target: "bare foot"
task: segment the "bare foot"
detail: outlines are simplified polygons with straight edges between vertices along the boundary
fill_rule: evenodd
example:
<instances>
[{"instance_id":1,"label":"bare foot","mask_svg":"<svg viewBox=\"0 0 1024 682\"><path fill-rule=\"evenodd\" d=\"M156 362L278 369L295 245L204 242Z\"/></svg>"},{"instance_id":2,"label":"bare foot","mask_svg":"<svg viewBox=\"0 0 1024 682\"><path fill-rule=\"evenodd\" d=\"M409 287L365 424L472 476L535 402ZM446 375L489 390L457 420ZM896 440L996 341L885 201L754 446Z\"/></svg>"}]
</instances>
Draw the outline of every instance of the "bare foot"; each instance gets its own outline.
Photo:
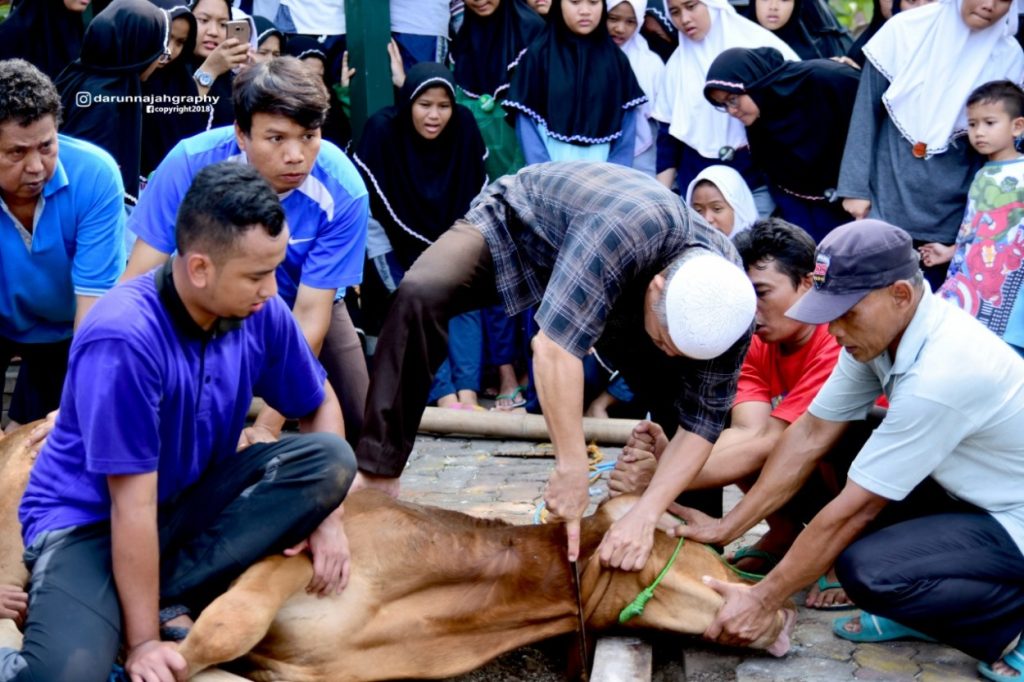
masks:
<instances>
[{"instance_id":1,"label":"bare foot","mask_svg":"<svg viewBox=\"0 0 1024 682\"><path fill-rule=\"evenodd\" d=\"M773 557L774 561L758 556L747 556L735 561L733 556L728 557L730 562L737 568L743 571L759 575L766 575L784 555L794 539L789 532L781 532L770 527L768 531L751 548L762 551Z\"/></svg>"},{"instance_id":2,"label":"bare foot","mask_svg":"<svg viewBox=\"0 0 1024 682\"><path fill-rule=\"evenodd\" d=\"M824 609L835 608L842 606L852 606L853 602L849 598L841 587L830 587L824 590L821 590L817 581L811 587L805 601L805 605L810 608ZM834 568L832 568L824 575L827 583L833 584L838 582Z\"/></svg>"},{"instance_id":3,"label":"bare foot","mask_svg":"<svg viewBox=\"0 0 1024 682\"><path fill-rule=\"evenodd\" d=\"M997 675L1008 677L1018 677L1021 675L1020 671L1005 663L1003 659L1001 659L991 664L990 667Z\"/></svg>"}]
</instances>

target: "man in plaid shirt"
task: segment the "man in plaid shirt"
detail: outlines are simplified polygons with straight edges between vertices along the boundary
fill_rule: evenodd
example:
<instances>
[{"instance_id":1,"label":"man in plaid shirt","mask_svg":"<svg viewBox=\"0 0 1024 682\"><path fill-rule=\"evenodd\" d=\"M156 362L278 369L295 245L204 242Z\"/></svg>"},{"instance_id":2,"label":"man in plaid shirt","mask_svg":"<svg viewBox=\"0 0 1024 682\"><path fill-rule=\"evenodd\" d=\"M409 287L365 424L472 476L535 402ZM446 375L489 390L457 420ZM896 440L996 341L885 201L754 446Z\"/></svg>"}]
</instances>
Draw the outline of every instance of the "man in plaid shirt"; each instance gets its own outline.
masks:
<instances>
[{"instance_id":1,"label":"man in plaid shirt","mask_svg":"<svg viewBox=\"0 0 1024 682\"><path fill-rule=\"evenodd\" d=\"M583 358L593 346L617 367L668 434L675 432L649 488L633 510L610 529L599 551L605 564L639 571L650 552L656 521L703 465L722 428L732 402L741 365L750 340L753 312L716 358L700 360L682 354L669 331L664 305L670 267L688 253L717 254L727 271L741 262L729 239L703 222L679 197L638 171L607 163L571 162L532 165L487 187L474 202L468 214L423 253L401 283L379 336L362 437L356 450L360 472L355 485L380 487L397 496L399 476L409 456L426 401L432 373L447 355L447 321L456 314L502 301L509 316L537 305L536 321L540 330L532 342L535 384L558 460L544 496L549 510L568 522L570 561L578 555L579 521L588 504L588 467L583 429Z\"/></svg>"}]
</instances>

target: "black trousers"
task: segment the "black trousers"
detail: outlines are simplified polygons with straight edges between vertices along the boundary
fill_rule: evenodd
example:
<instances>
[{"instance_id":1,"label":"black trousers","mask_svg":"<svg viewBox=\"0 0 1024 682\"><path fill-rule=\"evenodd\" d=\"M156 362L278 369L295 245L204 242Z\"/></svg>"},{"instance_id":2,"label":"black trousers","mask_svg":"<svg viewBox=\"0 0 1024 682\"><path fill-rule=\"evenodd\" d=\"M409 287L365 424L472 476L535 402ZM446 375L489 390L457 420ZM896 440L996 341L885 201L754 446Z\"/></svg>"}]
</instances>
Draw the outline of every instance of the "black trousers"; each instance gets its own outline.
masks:
<instances>
[{"instance_id":1,"label":"black trousers","mask_svg":"<svg viewBox=\"0 0 1024 682\"><path fill-rule=\"evenodd\" d=\"M20 356L22 360L9 410L10 419L21 424L27 423L43 417L58 407L67 370L71 339L52 343L24 344L0 337L0 380L1 382L13 357Z\"/></svg>"},{"instance_id":2,"label":"black trousers","mask_svg":"<svg viewBox=\"0 0 1024 682\"><path fill-rule=\"evenodd\" d=\"M1006 530L991 515L970 505L929 490L929 501L921 506L922 494L908 504L896 504L882 515L874 530L853 543L840 555L836 565L838 579L852 600L867 612L883 616L920 631L987 663L996 661L1005 647L1024 629L1024 557Z\"/></svg>"},{"instance_id":3,"label":"black trousers","mask_svg":"<svg viewBox=\"0 0 1024 682\"><path fill-rule=\"evenodd\" d=\"M337 436L320 433L285 438L274 444L256 444L211 466L194 486L159 510L161 558L160 591L162 605L184 604L197 614L249 566L264 556L280 552L308 536L343 500L356 471L350 446ZM106 522L47 533L26 550L25 561L30 571L29 606L22 651L0 649L0 680L47 682L101 682L107 680L122 642L122 625L120 607L112 569L110 524Z\"/></svg>"}]
</instances>

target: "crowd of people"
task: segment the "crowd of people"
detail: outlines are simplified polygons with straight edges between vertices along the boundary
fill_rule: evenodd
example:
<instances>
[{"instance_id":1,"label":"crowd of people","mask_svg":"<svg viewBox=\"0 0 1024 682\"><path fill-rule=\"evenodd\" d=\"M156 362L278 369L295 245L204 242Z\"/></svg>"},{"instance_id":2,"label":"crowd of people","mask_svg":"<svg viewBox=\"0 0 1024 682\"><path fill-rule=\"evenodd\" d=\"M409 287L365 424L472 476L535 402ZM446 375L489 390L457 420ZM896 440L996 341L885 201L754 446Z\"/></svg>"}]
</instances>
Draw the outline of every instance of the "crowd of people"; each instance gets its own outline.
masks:
<instances>
[{"instance_id":1,"label":"crowd of people","mask_svg":"<svg viewBox=\"0 0 1024 682\"><path fill-rule=\"evenodd\" d=\"M262 555L310 551L315 564L311 592L342 590L349 571L341 503L347 491L374 486L395 496L426 404L477 411L489 390L496 409L542 411L558 458L544 497L549 510L567 522L567 556L577 560L580 519L589 501L582 415L643 417L610 477L610 491L640 496L600 543L600 561L627 571L646 565L657 519L670 507L686 522L671 532L721 547L767 519L769 532L728 559L761 582L749 589L714 583L726 602L706 636L733 645L757 640L792 593L808 585L807 607L865 609L835 623L836 635L859 641L933 637L979 658L983 676L1004 681L1024 675L1024 596L1017 573L1024 545L1024 302L1018 295L1024 283L1024 61L1015 0L875 1L870 22L854 40L823 0L754 0L738 9L727 0L390 0L389 60L396 104L373 113L353 140L349 91L364 76L358 54L348 54L343 0L19 0L0 27L0 366L19 360L7 431L43 418L41 453L20 507L30 591L0 588L0 615L17 619L26 633L22 651L0 650L0 679L106 680L121 647L130 680L173 680L184 664L172 643L222 587ZM723 517L720 488L735 483L746 492L740 504ZM244 420L254 394L266 403L249 427ZM289 418L308 434L281 438ZM260 538L245 532L258 516Z\"/></svg>"}]
</instances>

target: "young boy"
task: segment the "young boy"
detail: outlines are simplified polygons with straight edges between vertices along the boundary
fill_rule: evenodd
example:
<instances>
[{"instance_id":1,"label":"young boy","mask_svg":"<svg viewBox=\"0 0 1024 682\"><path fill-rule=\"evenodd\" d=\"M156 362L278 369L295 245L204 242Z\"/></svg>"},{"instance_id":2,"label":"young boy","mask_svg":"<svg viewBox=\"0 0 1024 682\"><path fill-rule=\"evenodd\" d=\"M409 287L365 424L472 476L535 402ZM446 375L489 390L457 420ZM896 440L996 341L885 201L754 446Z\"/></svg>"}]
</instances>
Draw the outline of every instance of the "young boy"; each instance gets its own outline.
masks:
<instances>
[{"instance_id":1,"label":"young boy","mask_svg":"<svg viewBox=\"0 0 1024 682\"><path fill-rule=\"evenodd\" d=\"M969 190L967 207L955 246L929 244L920 248L925 266L952 260L946 279L939 293L971 314L1024 355L1024 308L1017 304L1018 294L1024 281L1022 262L1024 258L1024 157L1015 149L1015 139L1024 133L1024 91L1014 83L1005 80L986 83L972 92L967 102L969 141L976 151L987 156L988 161L976 174Z\"/></svg>"}]
</instances>

